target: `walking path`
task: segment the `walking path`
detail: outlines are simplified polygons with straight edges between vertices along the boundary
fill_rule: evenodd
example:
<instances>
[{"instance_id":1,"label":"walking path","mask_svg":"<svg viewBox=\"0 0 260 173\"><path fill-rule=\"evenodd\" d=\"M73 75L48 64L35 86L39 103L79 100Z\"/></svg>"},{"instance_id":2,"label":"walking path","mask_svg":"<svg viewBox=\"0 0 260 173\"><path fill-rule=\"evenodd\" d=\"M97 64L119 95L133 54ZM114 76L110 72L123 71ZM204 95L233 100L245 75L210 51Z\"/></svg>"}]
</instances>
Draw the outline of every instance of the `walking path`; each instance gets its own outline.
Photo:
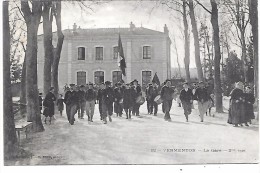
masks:
<instances>
[{"instance_id":1,"label":"walking path","mask_svg":"<svg viewBox=\"0 0 260 173\"><path fill-rule=\"evenodd\" d=\"M113 122L106 125L101 122L98 111L98 107L96 104L94 119L93 123L88 122L86 117L82 120L76 118L75 125L70 125L67 120L65 113L61 117L58 113L55 115L56 119L51 125L44 125L46 131L29 135L29 139L21 141L23 148L32 152L32 158L20 159L9 164L16 165L47 165L80 164L182 164L215 163L257 163L259 150L258 124L255 120L250 127L240 127L236 128L226 123L227 119L227 113L217 114L213 117L205 116L205 122L200 122L197 109L193 109L193 111L189 118L190 122L185 122L185 118L181 107L177 107L177 103L173 101L173 106L171 112L172 122L164 121L160 104L159 107L158 116L148 115L146 108L146 103L141 106L140 111L141 117L132 116L132 120L127 120L124 113L123 117L116 117L113 114Z\"/></svg>"}]
</instances>

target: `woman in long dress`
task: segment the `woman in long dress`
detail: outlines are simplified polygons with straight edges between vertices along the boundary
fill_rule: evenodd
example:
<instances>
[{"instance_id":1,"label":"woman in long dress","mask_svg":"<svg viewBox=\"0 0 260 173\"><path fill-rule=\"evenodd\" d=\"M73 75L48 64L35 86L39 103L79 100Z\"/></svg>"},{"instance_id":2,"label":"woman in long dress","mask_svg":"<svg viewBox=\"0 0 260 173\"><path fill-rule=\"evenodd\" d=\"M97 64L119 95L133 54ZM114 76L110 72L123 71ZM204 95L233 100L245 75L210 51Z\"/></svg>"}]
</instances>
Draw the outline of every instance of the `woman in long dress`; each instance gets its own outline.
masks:
<instances>
[{"instance_id":1,"label":"woman in long dress","mask_svg":"<svg viewBox=\"0 0 260 173\"><path fill-rule=\"evenodd\" d=\"M255 101L255 99L254 95L251 91L251 89L248 85L246 88L245 86L245 91L244 95L245 99L245 124L247 127L248 125L249 127L248 122L251 123L251 119L254 119L255 118L254 113L253 105Z\"/></svg>"},{"instance_id":2,"label":"woman in long dress","mask_svg":"<svg viewBox=\"0 0 260 173\"><path fill-rule=\"evenodd\" d=\"M240 126L243 126L242 123L245 123L245 103L244 105L245 100L243 90L243 83L241 82L237 82L235 85L235 89L232 90L230 96L231 96L230 103L229 114L228 123L234 125L234 127L238 127L238 124L240 124Z\"/></svg>"}]
</instances>

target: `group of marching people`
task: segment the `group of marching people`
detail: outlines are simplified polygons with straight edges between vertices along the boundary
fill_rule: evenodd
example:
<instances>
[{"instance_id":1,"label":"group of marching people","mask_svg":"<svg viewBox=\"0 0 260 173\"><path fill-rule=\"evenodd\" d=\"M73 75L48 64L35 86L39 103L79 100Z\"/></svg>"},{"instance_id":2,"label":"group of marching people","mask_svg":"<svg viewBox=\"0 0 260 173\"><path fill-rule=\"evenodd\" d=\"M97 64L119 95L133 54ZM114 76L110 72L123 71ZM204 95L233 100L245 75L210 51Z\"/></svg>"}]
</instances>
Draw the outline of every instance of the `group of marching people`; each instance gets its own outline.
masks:
<instances>
[{"instance_id":1,"label":"group of marching people","mask_svg":"<svg viewBox=\"0 0 260 173\"><path fill-rule=\"evenodd\" d=\"M229 124L233 124L235 126L233 127L238 127L238 125L243 126L243 123L245 126L249 126L248 122L249 123L251 124L251 120L255 118L254 114L254 110L253 105L255 101L255 98L250 86L243 86L245 85L241 82L237 82L236 84L235 82L235 88L231 91L230 96L231 96L230 101L229 113L228 122Z\"/></svg>"},{"instance_id":2,"label":"group of marching people","mask_svg":"<svg viewBox=\"0 0 260 173\"><path fill-rule=\"evenodd\" d=\"M65 97L63 98L61 94L56 102L61 115L64 108L64 104L65 102L67 118L70 124L73 125L75 120L75 114L78 113L78 119L84 119L85 111L89 122L93 122L93 118L96 104L99 104L100 119L107 125L108 119L111 123L112 121L113 110L118 117L122 117L124 111L126 115L126 119L131 119L132 115L140 116L139 110L140 106L145 102L145 98L142 95L142 90L137 80L135 80L129 83L116 83L114 87L112 86L110 80L100 84L99 88L94 88L93 83L90 83L86 85L77 86L74 84L70 84L70 87L65 87ZM145 90L145 94L147 103L147 109L148 113L157 116L158 106L162 102L162 110L164 114L164 119L167 121L171 121L170 111L172 106L172 102L174 98L178 97L183 108L185 117L187 122L192 111L194 99L198 102L198 106L200 121L203 122L205 114L210 113L211 108L214 104L214 100L212 90L210 93L209 86L202 82L197 83L191 87L187 82L183 82L183 88L179 93L172 85L171 80L167 79L161 87L155 82L149 83ZM235 88L231 93L228 123L232 124L236 127L243 124L248 125L254 117L253 106L255 99L249 86L244 87L242 82L237 82ZM54 88L52 87L43 102L44 109L43 113L45 116L45 124L47 116L52 117L54 114L54 102L56 99L54 93Z\"/></svg>"},{"instance_id":3,"label":"group of marching people","mask_svg":"<svg viewBox=\"0 0 260 173\"><path fill-rule=\"evenodd\" d=\"M110 81L105 81L107 82L99 84L99 89L93 88L94 83L90 83L86 86L82 85L78 87L74 84L70 84L70 87L65 87L65 95L63 99L61 94L57 102L58 108L62 116L63 106L64 102L66 106L66 110L67 118L70 124L73 125L75 120L75 115L78 111L78 119L84 119L85 111L89 122L93 122L93 118L95 109L95 104L98 103L99 107L100 118L106 125L108 121L112 122L113 109L117 116L122 117L123 111L124 110L126 114L126 119L131 119L131 115L139 116L140 102L144 102L141 97L142 93L141 87L136 79L130 83L122 85L119 81L113 88ZM141 99L139 102L136 100Z\"/></svg>"}]
</instances>

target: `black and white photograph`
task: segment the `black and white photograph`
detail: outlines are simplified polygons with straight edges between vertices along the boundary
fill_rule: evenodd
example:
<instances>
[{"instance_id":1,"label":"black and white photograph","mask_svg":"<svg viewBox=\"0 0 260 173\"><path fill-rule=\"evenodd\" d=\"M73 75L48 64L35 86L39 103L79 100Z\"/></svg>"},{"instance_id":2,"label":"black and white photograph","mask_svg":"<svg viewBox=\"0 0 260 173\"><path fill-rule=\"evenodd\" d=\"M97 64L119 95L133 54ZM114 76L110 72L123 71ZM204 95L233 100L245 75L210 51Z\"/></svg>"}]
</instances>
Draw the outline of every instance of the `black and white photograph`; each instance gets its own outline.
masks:
<instances>
[{"instance_id":1,"label":"black and white photograph","mask_svg":"<svg viewBox=\"0 0 260 173\"><path fill-rule=\"evenodd\" d=\"M76 166L83 165L87 167L91 165L193 165L244 164L255 165L259 164L259 120L258 47L258 0L76 0L3 0L2 5L2 85L2 110L3 162L3 167L32 166Z\"/></svg>"}]
</instances>

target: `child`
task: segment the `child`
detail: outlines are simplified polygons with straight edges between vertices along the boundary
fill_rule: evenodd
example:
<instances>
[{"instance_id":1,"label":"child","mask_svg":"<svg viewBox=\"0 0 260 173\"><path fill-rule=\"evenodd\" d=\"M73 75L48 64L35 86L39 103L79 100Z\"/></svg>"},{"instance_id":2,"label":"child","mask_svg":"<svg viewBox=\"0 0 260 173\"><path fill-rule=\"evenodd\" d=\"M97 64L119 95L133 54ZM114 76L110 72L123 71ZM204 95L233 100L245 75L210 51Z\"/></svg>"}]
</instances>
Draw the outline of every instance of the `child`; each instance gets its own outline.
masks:
<instances>
[{"instance_id":1,"label":"child","mask_svg":"<svg viewBox=\"0 0 260 173\"><path fill-rule=\"evenodd\" d=\"M63 105L64 101L63 96L62 94L59 94L59 97L57 101L58 111L59 111L61 116L62 116L62 114L64 107L64 103Z\"/></svg>"}]
</instances>

